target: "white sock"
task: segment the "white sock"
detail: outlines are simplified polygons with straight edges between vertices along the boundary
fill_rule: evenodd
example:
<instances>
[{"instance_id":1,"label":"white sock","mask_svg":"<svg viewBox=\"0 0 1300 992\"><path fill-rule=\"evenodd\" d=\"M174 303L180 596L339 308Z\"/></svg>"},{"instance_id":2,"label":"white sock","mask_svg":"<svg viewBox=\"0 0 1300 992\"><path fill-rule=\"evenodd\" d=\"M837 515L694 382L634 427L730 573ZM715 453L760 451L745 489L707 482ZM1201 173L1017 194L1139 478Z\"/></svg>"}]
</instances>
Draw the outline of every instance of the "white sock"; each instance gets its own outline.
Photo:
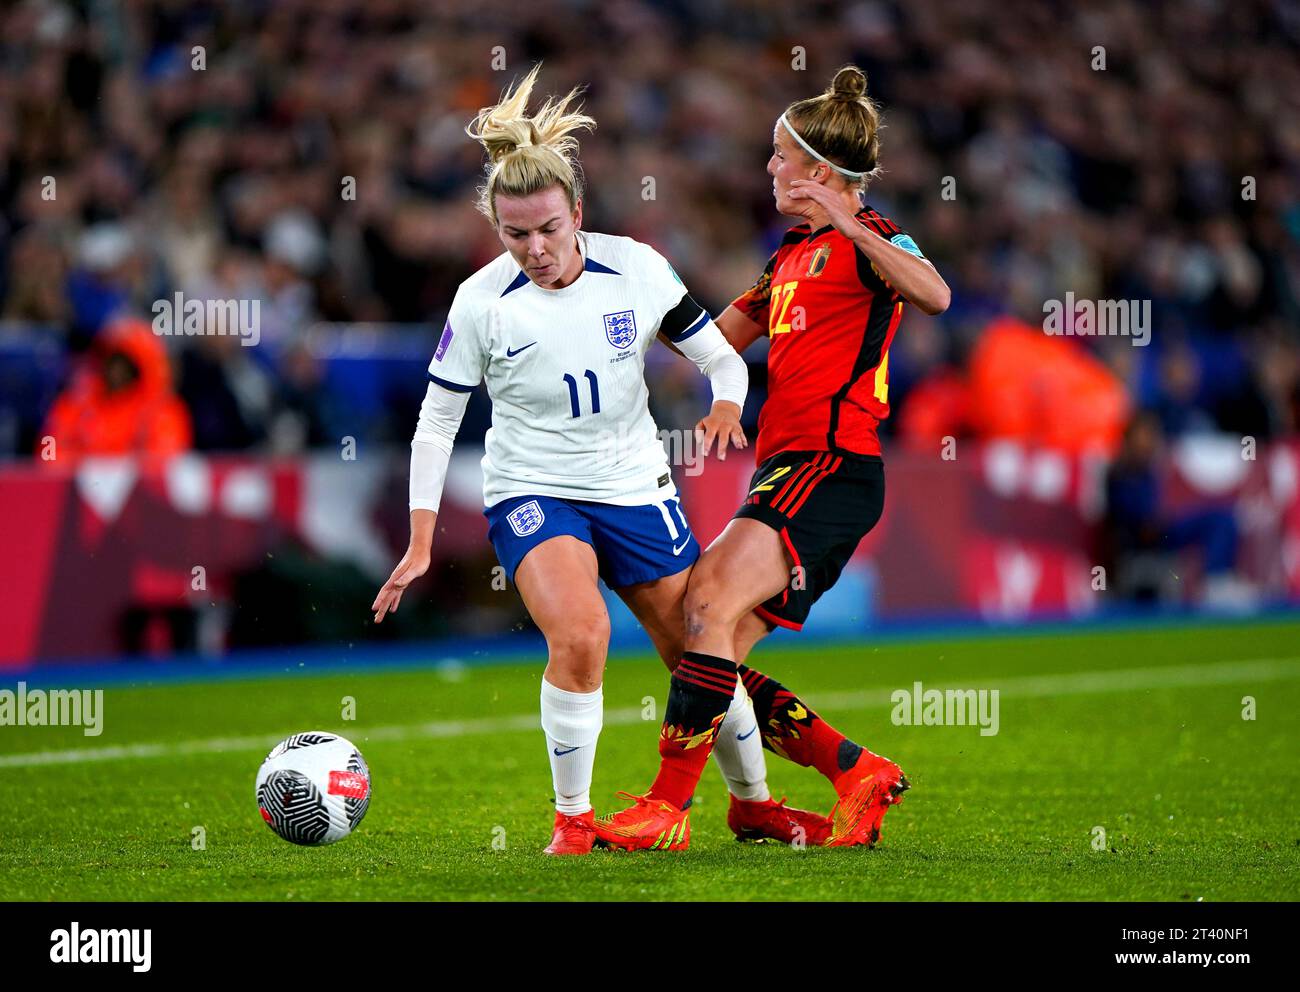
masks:
<instances>
[{"instance_id":1,"label":"white sock","mask_svg":"<svg viewBox=\"0 0 1300 992\"><path fill-rule=\"evenodd\" d=\"M740 799L752 801L764 801L770 798L766 777L765 759L752 703L741 682L737 679L736 690L726 715L719 727L718 735L712 753L731 794Z\"/></svg>"},{"instance_id":2,"label":"white sock","mask_svg":"<svg viewBox=\"0 0 1300 992\"><path fill-rule=\"evenodd\" d=\"M600 687L590 693L577 693L558 688L543 678L541 685L541 725L545 733L556 798L556 811L568 815L576 815L591 810L590 791L596 746L603 722L603 696Z\"/></svg>"}]
</instances>

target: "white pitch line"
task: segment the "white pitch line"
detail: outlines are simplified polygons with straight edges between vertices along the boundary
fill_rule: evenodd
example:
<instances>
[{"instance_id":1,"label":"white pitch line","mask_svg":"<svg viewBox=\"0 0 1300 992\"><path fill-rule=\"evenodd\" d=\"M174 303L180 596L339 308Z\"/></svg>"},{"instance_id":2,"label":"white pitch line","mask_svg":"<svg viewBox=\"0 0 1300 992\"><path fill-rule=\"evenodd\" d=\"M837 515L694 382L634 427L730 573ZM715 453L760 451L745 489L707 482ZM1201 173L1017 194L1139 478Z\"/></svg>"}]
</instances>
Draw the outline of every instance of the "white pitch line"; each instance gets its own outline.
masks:
<instances>
[{"instance_id":1,"label":"white pitch line","mask_svg":"<svg viewBox=\"0 0 1300 992\"><path fill-rule=\"evenodd\" d=\"M1226 685L1244 682L1282 681L1300 678L1300 658L1281 658L1234 661L1182 666L1169 666L984 680L980 685L957 686L947 683L933 688L976 688L999 689L1004 696L1020 698L1038 698L1115 692ZM890 703L892 693L899 688L912 689L911 684L893 689L830 693L809 697L809 701L826 709L857 709Z\"/></svg>"},{"instance_id":2,"label":"white pitch line","mask_svg":"<svg viewBox=\"0 0 1300 992\"><path fill-rule=\"evenodd\" d=\"M927 688L995 688L1010 698L1037 698L1280 681L1300 679L1300 658L1279 658L1117 670L987 680L980 686L933 685ZM10 768L246 751L268 750L284 737L281 733L184 741L45 751L0 755L0 768ZM394 741L422 738L452 738L540 730L540 718L536 713L513 716L381 726L356 735L357 742ZM814 707L827 710L857 710L889 704L898 687L812 694L807 699ZM641 707L606 709L603 722L607 725L631 725L642 721Z\"/></svg>"}]
</instances>

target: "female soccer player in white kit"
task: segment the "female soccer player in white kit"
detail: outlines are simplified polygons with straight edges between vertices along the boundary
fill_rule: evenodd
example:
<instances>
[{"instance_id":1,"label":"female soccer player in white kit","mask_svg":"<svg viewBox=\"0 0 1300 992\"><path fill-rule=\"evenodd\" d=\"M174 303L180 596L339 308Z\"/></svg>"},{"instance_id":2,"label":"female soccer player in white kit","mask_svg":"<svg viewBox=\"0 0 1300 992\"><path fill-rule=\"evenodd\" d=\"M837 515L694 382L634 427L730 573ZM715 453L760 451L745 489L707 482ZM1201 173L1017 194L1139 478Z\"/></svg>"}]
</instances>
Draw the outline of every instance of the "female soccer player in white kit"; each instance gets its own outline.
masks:
<instances>
[{"instance_id":1,"label":"female soccer player in white kit","mask_svg":"<svg viewBox=\"0 0 1300 992\"><path fill-rule=\"evenodd\" d=\"M490 165L479 203L507 250L460 285L428 371L429 381L411 451L411 546L372 604L376 622L396 608L408 584L426 571L448 461L469 393L485 378L493 410L482 466L490 540L547 642L549 656L541 686L541 717L557 798L551 854L588 854L594 837L590 789L596 742L602 725L602 680L610 625L597 578L620 594L671 667L680 658L684 634L681 604L690 570L700 553L681 505L648 404L643 358L656 337L663 337L710 378L713 408L698 424L706 456L715 439L722 457L728 444L747 445L739 421L747 389L747 368L705 311L691 298L667 261L652 248L629 238L582 232L582 185L573 163L577 131L595 122L569 106L577 90L528 117L525 109L539 69L535 67L497 106L482 110L466 131L485 146ZM766 778L757 734L718 757L728 781ZM748 701L739 687L735 700L749 719Z\"/></svg>"}]
</instances>

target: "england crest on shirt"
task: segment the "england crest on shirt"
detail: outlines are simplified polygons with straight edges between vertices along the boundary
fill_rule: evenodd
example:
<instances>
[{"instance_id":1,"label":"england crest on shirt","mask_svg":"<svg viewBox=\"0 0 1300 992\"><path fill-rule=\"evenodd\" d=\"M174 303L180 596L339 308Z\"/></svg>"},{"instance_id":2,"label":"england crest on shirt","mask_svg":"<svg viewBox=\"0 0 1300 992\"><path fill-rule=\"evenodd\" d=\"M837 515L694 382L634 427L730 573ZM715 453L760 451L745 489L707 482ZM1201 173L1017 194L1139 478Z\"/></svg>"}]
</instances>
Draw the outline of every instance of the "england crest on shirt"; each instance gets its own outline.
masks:
<instances>
[{"instance_id":1,"label":"england crest on shirt","mask_svg":"<svg viewBox=\"0 0 1300 992\"><path fill-rule=\"evenodd\" d=\"M542 525L545 519L543 511L536 500L530 500L511 511L506 518L516 536L523 538L535 533Z\"/></svg>"},{"instance_id":2,"label":"england crest on shirt","mask_svg":"<svg viewBox=\"0 0 1300 992\"><path fill-rule=\"evenodd\" d=\"M632 344L636 337L636 328L633 310L622 311L622 312L607 314L603 317L606 335L611 345L619 349L626 348Z\"/></svg>"}]
</instances>

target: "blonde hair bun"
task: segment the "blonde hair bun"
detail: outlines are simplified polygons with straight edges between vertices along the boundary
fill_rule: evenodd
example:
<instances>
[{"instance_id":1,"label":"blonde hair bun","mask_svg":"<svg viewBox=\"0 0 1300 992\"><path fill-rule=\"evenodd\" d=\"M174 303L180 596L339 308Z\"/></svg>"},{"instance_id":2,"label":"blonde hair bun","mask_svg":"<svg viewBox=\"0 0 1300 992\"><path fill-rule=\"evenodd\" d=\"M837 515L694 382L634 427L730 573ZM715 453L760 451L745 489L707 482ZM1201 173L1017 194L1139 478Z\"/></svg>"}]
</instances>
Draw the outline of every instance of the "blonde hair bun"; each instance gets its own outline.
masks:
<instances>
[{"instance_id":1,"label":"blonde hair bun","mask_svg":"<svg viewBox=\"0 0 1300 992\"><path fill-rule=\"evenodd\" d=\"M581 105L570 108L582 91L577 86L561 99L548 98L534 115L527 115L527 105L541 68L540 62L504 93L496 105L481 109L465 130L468 135L483 145L488 159L485 185L479 189L478 209L496 225L495 196L502 195L523 197L558 184L565 190L572 210L583 192L581 174L576 158L578 149L577 131L595 129L595 119L582 113Z\"/></svg>"},{"instance_id":2,"label":"blonde hair bun","mask_svg":"<svg viewBox=\"0 0 1300 992\"><path fill-rule=\"evenodd\" d=\"M826 94L836 100L856 101L865 97L867 92L867 75L855 65L846 65L837 71Z\"/></svg>"},{"instance_id":3,"label":"blonde hair bun","mask_svg":"<svg viewBox=\"0 0 1300 992\"><path fill-rule=\"evenodd\" d=\"M880 174L879 160L881 119L879 108L867 94L867 76L858 66L849 64L840 68L834 75L829 86L817 96L794 102L786 108L785 116L800 136L817 154L838 167L862 175L848 180L851 185L861 191Z\"/></svg>"}]
</instances>

